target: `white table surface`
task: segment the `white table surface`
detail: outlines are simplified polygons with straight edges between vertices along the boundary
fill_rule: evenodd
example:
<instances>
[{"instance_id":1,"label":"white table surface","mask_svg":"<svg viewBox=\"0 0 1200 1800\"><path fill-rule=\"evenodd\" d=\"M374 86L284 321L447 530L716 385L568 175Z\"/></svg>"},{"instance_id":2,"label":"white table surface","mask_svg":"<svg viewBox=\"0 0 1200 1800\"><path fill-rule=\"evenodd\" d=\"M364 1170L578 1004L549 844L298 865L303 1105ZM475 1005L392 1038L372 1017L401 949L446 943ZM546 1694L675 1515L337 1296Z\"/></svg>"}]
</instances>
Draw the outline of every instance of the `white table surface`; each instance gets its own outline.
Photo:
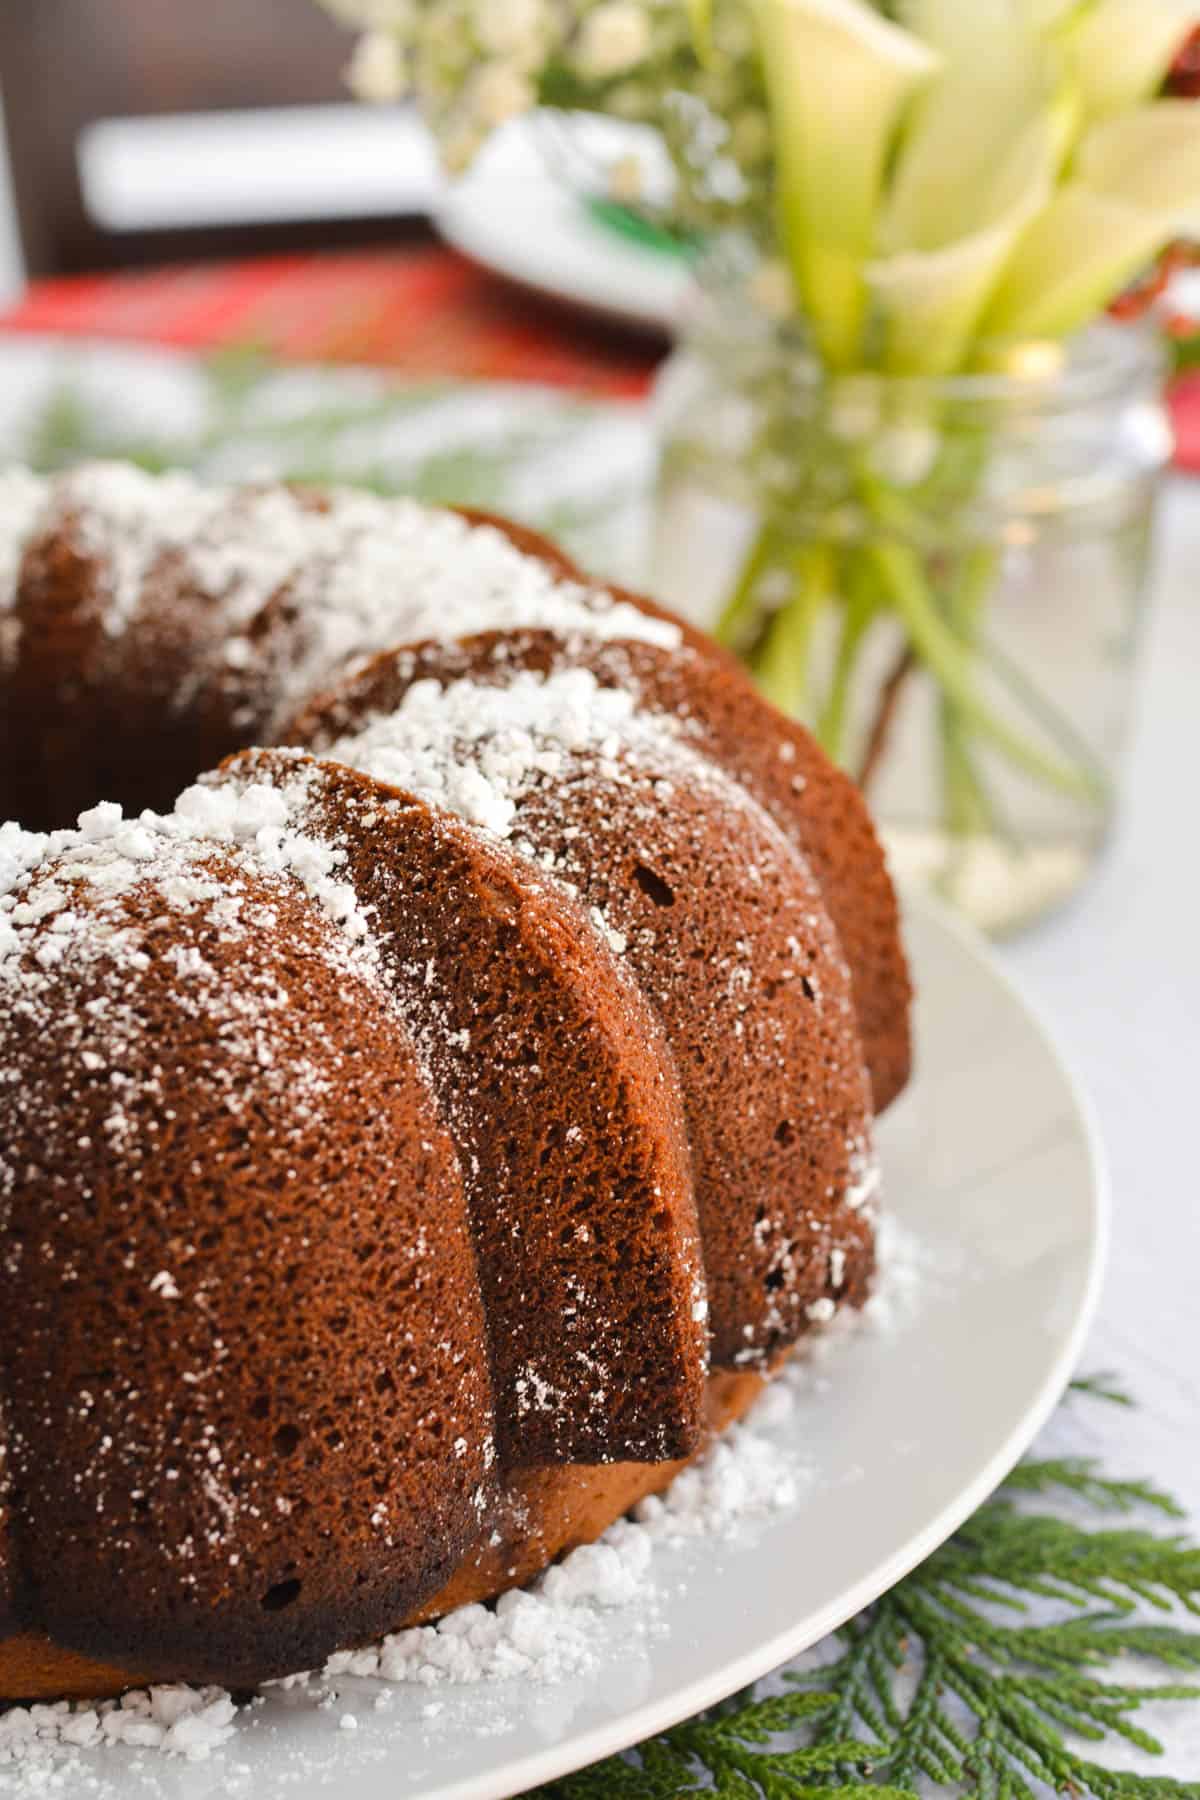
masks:
<instances>
[{"instance_id":1,"label":"white table surface","mask_svg":"<svg viewBox=\"0 0 1200 1800\"><path fill-rule=\"evenodd\" d=\"M1102 1456L1114 1474L1150 1476L1187 1506L1191 1531L1200 1534L1200 1183L1195 1145L1200 1115L1200 814L1194 795L1200 749L1200 483L1176 480L1168 491L1160 534L1157 583L1122 815L1103 865L1075 905L1000 948L1000 959L1042 1009L1094 1101L1112 1177L1114 1220L1111 1261L1104 1297L1083 1365L1085 1371L1110 1370L1139 1403L1135 1410L1083 1404L1071 1406L1055 1428L1054 1441L1075 1452ZM1200 1777L1200 1708L1163 1709L1155 1719L1169 1751L1163 1762L1120 1761L1180 1778Z\"/></svg>"},{"instance_id":2,"label":"white table surface","mask_svg":"<svg viewBox=\"0 0 1200 1800\"><path fill-rule=\"evenodd\" d=\"M999 949L1002 962L1041 1006L1092 1095L1110 1163L1115 1214L1111 1268L1087 1363L1119 1372L1141 1402L1138 1412L1121 1418L1118 1437L1128 1462L1152 1472L1190 1506L1193 1523L1200 1529L1200 1184L1195 1146L1200 1105L1200 816L1195 797L1195 769L1200 750L1200 484L1176 480L1168 491L1161 528L1156 588L1122 814L1102 866L1074 905Z\"/></svg>"}]
</instances>

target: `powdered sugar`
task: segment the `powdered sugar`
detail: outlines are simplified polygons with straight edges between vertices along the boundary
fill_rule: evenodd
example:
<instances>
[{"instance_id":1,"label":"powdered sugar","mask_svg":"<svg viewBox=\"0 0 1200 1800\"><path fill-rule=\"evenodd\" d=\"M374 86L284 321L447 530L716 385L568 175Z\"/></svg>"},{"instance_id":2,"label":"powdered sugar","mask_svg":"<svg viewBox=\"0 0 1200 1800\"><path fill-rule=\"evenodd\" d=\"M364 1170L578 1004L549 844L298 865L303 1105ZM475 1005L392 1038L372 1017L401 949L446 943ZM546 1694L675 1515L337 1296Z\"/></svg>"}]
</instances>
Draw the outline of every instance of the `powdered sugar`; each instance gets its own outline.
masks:
<instances>
[{"instance_id":1,"label":"powdered sugar","mask_svg":"<svg viewBox=\"0 0 1200 1800\"><path fill-rule=\"evenodd\" d=\"M287 800L279 789L265 784L197 786L184 791L170 816L145 812L136 820L126 819L120 806L105 801L81 815L76 828L43 835L26 832L10 821L0 826L0 972L19 947L21 927L33 927L54 915L53 933L63 938L86 929L86 921L69 905L70 883L81 882L94 895L111 901L132 891L153 866L154 878L168 902L181 907L225 898L221 885L203 874L203 852L212 845L227 845L249 853L256 871L295 878L351 941L369 940L369 924L351 887L336 876L346 853L294 828Z\"/></svg>"},{"instance_id":2,"label":"powdered sugar","mask_svg":"<svg viewBox=\"0 0 1200 1800\"><path fill-rule=\"evenodd\" d=\"M172 1002L182 1016L204 1017L210 1037L219 1042L232 1086L275 1091L296 1116L327 1099L322 1078L298 1058L276 1065L277 1017L291 1002L257 952L281 894L295 883L317 904L332 929L319 939L321 957L339 976L377 984L378 951L355 893L337 874L345 853L293 827L280 793L253 783L244 789L189 789L171 815L126 820L119 806L105 803L82 815L76 829L43 836L0 825L0 1015L44 1035L54 1025L61 1050L78 1068L60 1071L65 1082L77 1072L108 1084L112 1102L103 1125L113 1151L128 1159L138 1134L158 1129L142 1113L160 1097L151 1019L130 995L158 956L173 967ZM18 1120L34 1121L48 1146L59 1126L57 1112L30 1082L20 1054L10 1067L0 1054L0 1091L10 1132L0 1131L0 1211L20 1178L11 1142ZM230 983L201 952L196 938L235 948L243 978ZM187 930L182 943L159 931L161 920L174 914ZM323 1029L319 1016L310 1023L315 1035Z\"/></svg>"},{"instance_id":3,"label":"powdered sugar","mask_svg":"<svg viewBox=\"0 0 1200 1800\"><path fill-rule=\"evenodd\" d=\"M332 497L329 513L306 527L309 556L294 578L290 596L303 621L300 644L281 699L295 704L344 661L388 645L520 627L546 628L561 635L624 639L674 648L682 641L678 628L583 582L567 579L537 558L522 552L501 532L487 525L471 525L454 513L422 507L411 501L382 501L368 495L342 492Z\"/></svg>"},{"instance_id":4,"label":"powdered sugar","mask_svg":"<svg viewBox=\"0 0 1200 1800\"><path fill-rule=\"evenodd\" d=\"M57 1751L122 1746L153 1751L191 1761L203 1761L234 1736L235 1707L229 1695L219 1687L198 1689L179 1684L131 1691L115 1702L42 1704L13 1708L0 1715L0 1767L17 1762L34 1771L40 1764L49 1775Z\"/></svg>"},{"instance_id":5,"label":"powdered sugar","mask_svg":"<svg viewBox=\"0 0 1200 1800\"><path fill-rule=\"evenodd\" d=\"M654 1629L658 1602L653 1567L655 1546L702 1538L730 1540L750 1525L792 1508L810 1475L790 1452L761 1435L752 1424L734 1427L663 1494L640 1504L635 1519L616 1522L598 1543L578 1548L526 1588L503 1594L493 1607L465 1605L436 1624L395 1633L375 1647L333 1655L320 1674L290 1677L272 1687L304 1692L318 1707L337 1707L340 1686L350 1677L428 1688L518 1680L552 1684L595 1668L608 1643L607 1622L620 1616L623 1632ZM234 1703L223 1690L171 1686L134 1691L118 1702L41 1704L0 1714L0 1793L5 1763L19 1763L24 1773L48 1775L72 1751L127 1746L191 1760L202 1760L230 1740L236 1728ZM340 1713L339 1729L357 1730L357 1715Z\"/></svg>"},{"instance_id":6,"label":"powdered sugar","mask_svg":"<svg viewBox=\"0 0 1200 1800\"><path fill-rule=\"evenodd\" d=\"M406 642L516 626L551 628L561 634L645 641L669 648L680 644L679 628L582 581L572 580L516 547L502 532L440 509L340 488L313 495L275 484L237 488L203 486L183 471L154 476L127 464L96 461L46 481L17 468L0 474L0 668L16 654L17 622L11 617L21 559L30 540L43 526L64 530L75 549L91 561L102 596L101 628L118 638L137 616L155 572L170 564L172 588L204 601L211 642L205 670L189 669L187 681L244 675L254 693L252 708L264 724L278 723L347 660ZM263 659L255 639L273 601L284 595L289 637L286 655Z\"/></svg>"},{"instance_id":7,"label":"powdered sugar","mask_svg":"<svg viewBox=\"0 0 1200 1800\"><path fill-rule=\"evenodd\" d=\"M511 836L522 796L536 783L562 774L568 757L588 750L612 763L637 720L635 697L623 689L601 687L592 671L574 667L547 676L519 670L508 683L498 686L463 680L444 686L433 680L415 682L394 711L374 718L363 730L337 741L327 756L447 808L500 838Z\"/></svg>"},{"instance_id":8,"label":"powdered sugar","mask_svg":"<svg viewBox=\"0 0 1200 1800\"><path fill-rule=\"evenodd\" d=\"M105 595L103 626L108 635L117 636L138 608L148 575L163 554L203 537L223 508L220 492L202 488L189 476L175 472L153 477L127 463L107 462L87 465L60 477L53 489L57 522L65 522L76 548L101 566Z\"/></svg>"}]
</instances>

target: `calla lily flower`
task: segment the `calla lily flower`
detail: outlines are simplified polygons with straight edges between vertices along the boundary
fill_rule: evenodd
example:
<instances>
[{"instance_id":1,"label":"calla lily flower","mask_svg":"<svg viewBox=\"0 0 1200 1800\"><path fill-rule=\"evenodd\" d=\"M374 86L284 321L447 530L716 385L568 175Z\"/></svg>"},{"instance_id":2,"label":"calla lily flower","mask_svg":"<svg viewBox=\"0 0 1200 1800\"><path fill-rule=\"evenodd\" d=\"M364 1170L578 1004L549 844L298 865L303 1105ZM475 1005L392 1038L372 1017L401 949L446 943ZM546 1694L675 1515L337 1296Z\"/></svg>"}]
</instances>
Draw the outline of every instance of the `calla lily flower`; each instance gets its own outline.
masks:
<instances>
[{"instance_id":1,"label":"calla lily flower","mask_svg":"<svg viewBox=\"0 0 1200 1800\"><path fill-rule=\"evenodd\" d=\"M1166 100L1147 105L1094 126L1081 142L1073 174L1024 234L981 323L984 334L996 337L1058 337L1080 328L1109 304L1126 284L1200 213L1200 109L1192 102Z\"/></svg>"},{"instance_id":2,"label":"calla lily flower","mask_svg":"<svg viewBox=\"0 0 1200 1800\"><path fill-rule=\"evenodd\" d=\"M980 315L1018 239L1049 198L1059 159L1060 137L1049 55L1033 28L1020 25L1011 0L908 0L904 18L945 56L944 71L920 93L895 166L881 229L882 254L868 268L868 279L885 324L884 364L892 372L929 375L949 373L963 364Z\"/></svg>"},{"instance_id":3,"label":"calla lily flower","mask_svg":"<svg viewBox=\"0 0 1200 1800\"><path fill-rule=\"evenodd\" d=\"M1158 91L1175 56L1192 28L1200 23L1200 9L1194 0L1094 0L1070 26L1064 37L1065 49L1089 119L1112 116L1145 101Z\"/></svg>"},{"instance_id":4,"label":"calla lily flower","mask_svg":"<svg viewBox=\"0 0 1200 1800\"><path fill-rule=\"evenodd\" d=\"M1016 0L1016 9L1020 22L1026 29L1039 34L1050 33L1080 9L1081 0Z\"/></svg>"},{"instance_id":5,"label":"calla lily flower","mask_svg":"<svg viewBox=\"0 0 1200 1800\"><path fill-rule=\"evenodd\" d=\"M903 109L915 90L939 68L939 58L928 45L888 21L861 0L754 0L776 142L776 193L781 237L816 345L832 368L852 367L860 353L866 306L865 264L873 250L884 170Z\"/></svg>"},{"instance_id":6,"label":"calla lily flower","mask_svg":"<svg viewBox=\"0 0 1200 1800\"><path fill-rule=\"evenodd\" d=\"M941 234L936 216L921 208L924 243L877 260L868 267L868 279L885 323L885 367L892 373L929 376L952 373L966 362L980 317L1021 235L1049 200L1053 188L1056 148L1051 122L1042 115L1032 120L990 177L983 177L968 211L948 206Z\"/></svg>"}]
</instances>

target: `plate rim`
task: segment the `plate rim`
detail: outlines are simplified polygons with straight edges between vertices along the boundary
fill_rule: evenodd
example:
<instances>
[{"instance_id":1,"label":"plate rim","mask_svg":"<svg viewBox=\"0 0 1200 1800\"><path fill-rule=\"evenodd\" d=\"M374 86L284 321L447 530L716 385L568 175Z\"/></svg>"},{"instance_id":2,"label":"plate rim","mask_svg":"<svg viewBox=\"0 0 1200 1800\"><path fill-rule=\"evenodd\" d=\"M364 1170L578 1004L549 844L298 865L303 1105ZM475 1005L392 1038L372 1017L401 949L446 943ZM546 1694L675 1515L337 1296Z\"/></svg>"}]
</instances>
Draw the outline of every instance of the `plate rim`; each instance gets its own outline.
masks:
<instances>
[{"instance_id":1,"label":"plate rim","mask_svg":"<svg viewBox=\"0 0 1200 1800\"><path fill-rule=\"evenodd\" d=\"M478 266L518 288L644 336L670 340L676 335L690 285L685 265L680 266L671 298L666 297L670 284L664 276L658 296L626 299L589 290L586 283L569 275L557 280L547 273L536 274L524 254L501 257L496 254L496 227L491 223L492 197L512 188L484 166L447 185L437 197L430 215L435 231L453 249ZM566 201L576 198L568 184L558 179L535 158L530 158L530 167L519 172L523 187ZM613 243L614 266L623 260L625 268L663 266L662 256L647 249ZM518 119L507 128L516 147L513 156L525 155L525 142L517 140L520 127L529 123ZM594 241L599 242L599 228L595 228Z\"/></svg>"},{"instance_id":2,"label":"plate rim","mask_svg":"<svg viewBox=\"0 0 1200 1800\"><path fill-rule=\"evenodd\" d=\"M959 947L1010 1001L1053 1058L1076 1117L1089 1171L1090 1229L1085 1280L1076 1314L1026 1410L978 1472L925 1526L800 1627L781 1631L714 1672L620 1717L531 1753L503 1767L454 1779L432 1789L433 1800L512 1800L544 1784L589 1767L664 1732L766 1676L834 1632L893 1587L953 1535L1001 1483L1047 1423L1066 1390L1098 1308L1107 1267L1111 1234L1111 1188L1107 1160L1094 1103L1056 1032L1019 980L1008 973L983 935L928 889L901 888L902 919L921 912Z\"/></svg>"}]
</instances>

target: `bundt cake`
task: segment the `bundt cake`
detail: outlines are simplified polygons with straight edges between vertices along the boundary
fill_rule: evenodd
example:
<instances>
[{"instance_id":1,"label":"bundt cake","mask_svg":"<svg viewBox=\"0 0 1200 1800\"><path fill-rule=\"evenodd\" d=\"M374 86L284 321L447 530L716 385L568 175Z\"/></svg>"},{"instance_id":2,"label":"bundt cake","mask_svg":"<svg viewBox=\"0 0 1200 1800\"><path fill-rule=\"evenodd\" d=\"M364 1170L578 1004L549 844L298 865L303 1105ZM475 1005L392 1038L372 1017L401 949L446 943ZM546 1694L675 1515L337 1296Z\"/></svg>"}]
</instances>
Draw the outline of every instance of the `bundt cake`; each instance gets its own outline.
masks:
<instances>
[{"instance_id":1,"label":"bundt cake","mask_svg":"<svg viewBox=\"0 0 1200 1800\"><path fill-rule=\"evenodd\" d=\"M0 928L0 1696L96 1693L150 1678L252 1684L519 1581L656 1488L747 1403L796 1339L868 1293L876 1183L870 1118L908 1078L908 985L890 882L861 799L802 731L774 714L722 651L646 600L590 586L553 547L507 523L358 494L216 488L104 464L46 481L19 471L0 479L0 817Z\"/></svg>"}]
</instances>

